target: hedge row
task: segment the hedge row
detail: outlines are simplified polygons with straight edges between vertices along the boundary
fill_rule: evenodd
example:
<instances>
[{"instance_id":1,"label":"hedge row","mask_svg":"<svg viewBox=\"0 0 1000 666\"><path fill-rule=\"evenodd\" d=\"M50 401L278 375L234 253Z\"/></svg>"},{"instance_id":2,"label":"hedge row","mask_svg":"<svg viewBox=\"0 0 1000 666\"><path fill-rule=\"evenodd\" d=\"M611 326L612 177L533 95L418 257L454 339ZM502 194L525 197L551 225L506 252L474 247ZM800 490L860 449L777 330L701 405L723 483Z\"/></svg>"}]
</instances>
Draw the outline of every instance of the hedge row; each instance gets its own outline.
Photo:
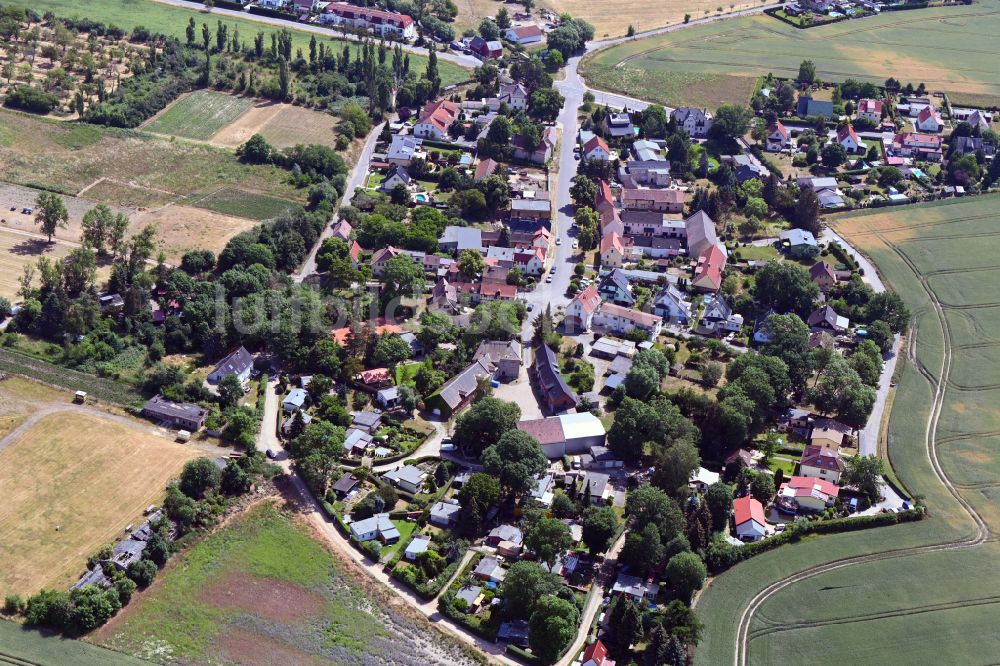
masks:
<instances>
[{"instance_id":1,"label":"hedge row","mask_svg":"<svg viewBox=\"0 0 1000 666\"><path fill-rule=\"evenodd\" d=\"M920 507L898 513L885 513L828 520L802 521L795 523L785 531L759 541L738 546L734 546L724 541L715 541L709 547L705 556L706 565L711 573L718 574L740 562L788 543L793 543L808 535L815 534L819 535L853 531L892 525L900 523L921 520L925 517L924 509Z\"/></svg>"}]
</instances>

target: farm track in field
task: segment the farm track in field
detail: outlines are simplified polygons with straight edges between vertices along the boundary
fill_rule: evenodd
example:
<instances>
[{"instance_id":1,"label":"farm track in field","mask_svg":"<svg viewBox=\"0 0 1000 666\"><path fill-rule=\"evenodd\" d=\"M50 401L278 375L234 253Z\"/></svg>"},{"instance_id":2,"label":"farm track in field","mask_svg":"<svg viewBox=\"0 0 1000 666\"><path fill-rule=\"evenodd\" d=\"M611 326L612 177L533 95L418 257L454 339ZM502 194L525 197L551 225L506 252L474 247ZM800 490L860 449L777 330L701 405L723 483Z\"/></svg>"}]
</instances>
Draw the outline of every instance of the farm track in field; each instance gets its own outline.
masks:
<instances>
[{"instance_id":1,"label":"farm track in field","mask_svg":"<svg viewBox=\"0 0 1000 666\"><path fill-rule=\"evenodd\" d=\"M936 436L952 365L953 348L951 331L944 312L945 308L929 284L927 277L922 275L910 257L878 231L874 234L909 267L927 295L936 318L942 329L944 348L939 375L944 380L940 381L918 360L915 331L908 339L907 356L917 370L935 390L925 432L925 449L935 475L968 515L976 528L976 534L971 538L928 545L887 550L882 552L843 558L799 572L764 589L751 600L739 619L735 652L735 663L739 666L748 665L749 641L759 635L750 628L756 613L768 599L789 586L825 573L860 564L936 552L967 549L986 543L993 536L988 525L972 504L959 493L957 485L951 481L941 466L937 450L939 442ZM835 621L821 621L808 626L819 626L838 623Z\"/></svg>"}]
</instances>

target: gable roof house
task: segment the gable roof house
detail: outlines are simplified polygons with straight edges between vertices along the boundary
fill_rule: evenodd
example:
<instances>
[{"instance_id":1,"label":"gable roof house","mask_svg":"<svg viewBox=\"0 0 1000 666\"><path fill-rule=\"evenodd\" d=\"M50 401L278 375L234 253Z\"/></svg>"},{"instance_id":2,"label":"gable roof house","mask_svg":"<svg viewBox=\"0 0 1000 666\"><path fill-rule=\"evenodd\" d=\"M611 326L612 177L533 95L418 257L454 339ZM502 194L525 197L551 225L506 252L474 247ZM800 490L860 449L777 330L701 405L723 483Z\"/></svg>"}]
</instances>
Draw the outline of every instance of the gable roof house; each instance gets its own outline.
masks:
<instances>
[{"instance_id":1,"label":"gable roof house","mask_svg":"<svg viewBox=\"0 0 1000 666\"><path fill-rule=\"evenodd\" d=\"M714 293L720 289L723 281L723 272L726 265L726 254L716 245L711 245L703 254L699 256L690 285L697 290Z\"/></svg>"},{"instance_id":2,"label":"gable roof house","mask_svg":"<svg viewBox=\"0 0 1000 666\"><path fill-rule=\"evenodd\" d=\"M475 578L495 583L502 583L506 573L497 557L487 556L482 558L472 574Z\"/></svg>"},{"instance_id":3,"label":"gable roof house","mask_svg":"<svg viewBox=\"0 0 1000 666\"><path fill-rule=\"evenodd\" d=\"M555 126L547 126L542 132L541 138L537 145L530 151L525 143L523 135L515 135L512 140L512 144L514 148L514 159L518 160L527 161L537 164L546 164L551 158L554 149L558 139L558 134Z\"/></svg>"},{"instance_id":4,"label":"gable roof house","mask_svg":"<svg viewBox=\"0 0 1000 666\"><path fill-rule=\"evenodd\" d=\"M603 214L609 211L615 211L615 201L613 193L607 180L601 179L597 181L598 191L595 200L594 208L598 213Z\"/></svg>"},{"instance_id":5,"label":"gable roof house","mask_svg":"<svg viewBox=\"0 0 1000 666\"><path fill-rule=\"evenodd\" d=\"M384 192L391 192L398 184L408 188L411 184L412 180L406 168L398 164L393 164L389 169L383 181L379 186L379 189Z\"/></svg>"},{"instance_id":6,"label":"gable roof house","mask_svg":"<svg viewBox=\"0 0 1000 666\"><path fill-rule=\"evenodd\" d=\"M857 154L867 152L867 147L858 136L850 122L848 122L838 130L836 137L836 141L844 148L847 153L852 154Z\"/></svg>"},{"instance_id":7,"label":"gable roof house","mask_svg":"<svg viewBox=\"0 0 1000 666\"><path fill-rule=\"evenodd\" d=\"M578 398L562 376L557 359L553 351L546 345L539 345L534 352L534 359L529 371L529 375L537 384L545 404L551 412L556 413L576 408L579 402Z\"/></svg>"},{"instance_id":8,"label":"gable roof house","mask_svg":"<svg viewBox=\"0 0 1000 666\"><path fill-rule=\"evenodd\" d=\"M766 523L763 507L759 501L749 496L737 498L733 502L733 518L737 537L744 541L757 541L767 536Z\"/></svg>"},{"instance_id":9,"label":"gable roof house","mask_svg":"<svg viewBox=\"0 0 1000 666\"><path fill-rule=\"evenodd\" d=\"M508 28L505 34L507 40L519 45L526 45L541 42L543 35L542 31L537 24L529 24L520 26Z\"/></svg>"},{"instance_id":10,"label":"gable roof house","mask_svg":"<svg viewBox=\"0 0 1000 666\"><path fill-rule=\"evenodd\" d=\"M221 360L211 373L207 376L209 383L217 384L225 377L231 375L236 376L242 385L247 383L253 369L253 357L245 348L241 346Z\"/></svg>"},{"instance_id":11,"label":"gable roof house","mask_svg":"<svg viewBox=\"0 0 1000 666\"><path fill-rule=\"evenodd\" d=\"M813 265L810 270L811 281L818 286L821 292L826 293L837 284L838 279L835 271L824 261L820 261Z\"/></svg>"},{"instance_id":12,"label":"gable roof house","mask_svg":"<svg viewBox=\"0 0 1000 666\"><path fill-rule=\"evenodd\" d=\"M812 430L810 434L810 443L813 445L828 447L834 449L838 449L846 443L851 435L852 429L847 425L834 419L824 418L819 418L814 420Z\"/></svg>"},{"instance_id":13,"label":"gable roof house","mask_svg":"<svg viewBox=\"0 0 1000 666\"><path fill-rule=\"evenodd\" d=\"M839 486L826 480L802 476L792 476L786 482L782 484L778 492L778 496L787 500L792 500L801 509L813 512L822 512L825 508L834 504L839 494Z\"/></svg>"},{"instance_id":14,"label":"gable roof house","mask_svg":"<svg viewBox=\"0 0 1000 666\"><path fill-rule=\"evenodd\" d=\"M615 233L611 233L602 237L599 248L602 267L619 268L623 266L627 257L625 246L622 237Z\"/></svg>"},{"instance_id":15,"label":"gable roof house","mask_svg":"<svg viewBox=\"0 0 1000 666\"><path fill-rule=\"evenodd\" d=\"M458 517L461 511L461 505L455 500L449 500L436 502L429 510L429 519L432 524L439 527L448 528L453 526L457 523Z\"/></svg>"},{"instance_id":16,"label":"gable roof house","mask_svg":"<svg viewBox=\"0 0 1000 666\"><path fill-rule=\"evenodd\" d=\"M629 161L619 167L619 177L626 186L633 188L642 185L657 187L668 187L671 183L670 162L661 157L651 159L645 150L640 159Z\"/></svg>"},{"instance_id":17,"label":"gable roof house","mask_svg":"<svg viewBox=\"0 0 1000 666\"><path fill-rule=\"evenodd\" d=\"M729 333L738 333L742 328L744 321L743 316L733 312L731 307L721 295L716 295L708 303L698 323L697 332L706 335L714 335L723 336Z\"/></svg>"},{"instance_id":18,"label":"gable roof house","mask_svg":"<svg viewBox=\"0 0 1000 666\"><path fill-rule=\"evenodd\" d=\"M981 151L987 160L993 159L995 155L996 149L992 144L984 142L982 138L978 137L965 136L957 137L952 136L949 140L950 156L970 154L975 154Z\"/></svg>"},{"instance_id":19,"label":"gable roof house","mask_svg":"<svg viewBox=\"0 0 1000 666\"><path fill-rule=\"evenodd\" d=\"M770 171L758 160L752 155L741 154L730 156L722 156L725 162L731 163L733 171L738 183L742 184L749 180L754 179L764 182L770 175Z\"/></svg>"},{"instance_id":20,"label":"gable roof house","mask_svg":"<svg viewBox=\"0 0 1000 666\"><path fill-rule=\"evenodd\" d=\"M816 100L808 96L800 95L797 105L796 114L799 118L805 118L817 116L821 116L828 120L835 118L835 115L832 101L822 100Z\"/></svg>"},{"instance_id":21,"label":"gable roof house","mask_svg":"<svg viewBox=\"0 0 1000 666\"><path fill-rule=\"evenodd\" d=\"M607 161L611 159L612 155L611 151L604 139L595 135L585 143L582 150L584 158L589 159Z\"/></svg>"},{"instance_id":22,"label":"gable roof house","mask_svg":"<svg viewBox=\"0 0 1000 666\"><path fill-rule=\"evenodd\" d=\"M691 138L703 138L707 137L712 125L712 116L706 109L691 107L679 107L671 113L672 118L676 121L677 125L685 131Z\"/></svg>"},{"instance_id":23,"label":"gable roof house","mask_svg":"<svg viewBox=\"0 0 1000 666\"><path fill-rule=\"evenodd\" d=\"M453 103L447 100L439 100L426 103L422 110L418 120L413 129L413 135L438 140L447 140L450 127L457 120L459 113L459 108Z\"/></svg>"},{"instance_id":24,"label":"gable roof house","mask_svg":"<svg viewBox=\"0 0 1000 666\"><path fill-rule=\"evenodd\" d=\"M331 236L345 241L349 243L353 227L347 220L343 220L336 221L331 230Z\"/></svg>"},{"instance_id":25,"label":"gable roof house","mask_svg":"<svg viewBox=\"0 0 1000 666\"><path fill-rule=\"evenodd\" d=\"M387 247L376 250L373 254L369 262L374 276L381 276L387 262L391 259L402 254L402 251L392 246Z\"/></svg>"},{"instance_id":26,"label":"gable roof house","mask_svg":"<svg viewBox=\"0 0 1000 666\"><path fill-rule=\"evenodd\" d=\"M683 213L685 198L684 192L677 190L634 188L623 188L621 198L624 208L634 210L648 210L669 213Z\"/></svg>"},{"instance_id":27,"label":"gable roof house","mask_svg":"<svg viewBox=\"0 0 1000 666\"><path fill-rule=\"evenodd\" d=\"M413 159L426 155L422 150L422 139L409 135L396 134L392 136L390 146L386 153L386 161L390 163L408 167Z\"/></svg>"},{"instance_id":28,"label":"gable roof house","mask_svg":"<svg viewBox=\"0 0 1000 666\"><path fill-rule=\"evenodd\" d=\"M604 331L623 335L635 330L645 332L649 340L655 340L662 330L662 318L657 315L639 310L625 307L612 303L602 303L598 308L592 323L595 329L600 329Z\"/></svg>"},{"instance_id":29,"label":"gable roof house","mask_svg":"<svg viewBox=\"0 0 1000 666\"><path fill-rule=\"evenodd\" d=\"M408 41L416 36L416 27L413 18L408 15L373 8L361 7L345 2L331 2L324 7L318 21L325 24L340 25L371 31L378 36L391 36Z\"/></svg>"},{"instance_id":30,"label":"gable roof house","mask_svg":"<svg viewBox=\"0 0 1000 666\"><path fill-rule=\"evenodd\" d=\"M495 58L499 58L503 56L503 47L501 42L496 40L486 40L480 36L474 36L469 43L469 49L481 59Z\"/></svg>"},{"instance_id":31,"label":"gable roof house","mask_svg":"<svg viewBox=\"0 0 1000 666\"><path fill-rule=\"evenodd\" d=\"M691 315L691 303L684 298L684 294L672 284L668 284L655 296L653 304L653 313L663 318L665 323L674 324L685 326L689 323Z\"/></svg>"},{"instance_id":32,"label":"gable roof house","mask_svg":"<svg viewBox=\"0 0 1000 666\"><path fill-rule=\"evenodd\" d=\"M883 100L864 98L859 101L857 108L857 116L866 120L877 127L881 122L884 105Z\"/></svg>"},{"instance_id":33,"label":"gable roof house","mask_svg":"<svg viewBox=\"0 0 1000 666\"><path fill-rule=\"evenodd\" d=\"M480 160L476 167L473 178L474 182L478 182L492 175L498 167L498 163L494 160L490 158Z\"/></svg>"},{"instance_id":34,"label":"gable roof house","mask_svg":"<svg viewBox=\"0 0 1000 666\"><path fill-rule=\"evenodd\" d=\"M704 211L699 210L684 220L688 254L691 258L700 256L711 246L719 245L714 222Z\"/></svg>"},{"instance_id":35,"label":"gable roof house","mask_svg":"<svg viewBox=\"0 0 1000 666\"><path fill-rule=\"evenodd\" d=\"M832 306L827 305L812 312L807 319L807 323L810 328L828 330L838 334L845 333L849 328L850 324L848 318L838 315Z\"/></svg>"},{"instance_id":36,"label":"gable roof house","mask_svg":"<svg viewBox=\"0 0 1000 666\"><path fill-rule=\"evenodd\" d=\"M376 539L386 545L398 542L400 538L400 533L390 519L388 513L381 513L359 521L352 522L349 526L353 537L362 543Z\"/></svg>"},{"instance_id":37,"label":"gable roof house","mask_svg":"<svg viewBox=\"0 0 1000 666\"><path fill-rule=\"evenodd\" d=\"M841 459L838 450L832 447L811 444L806 446L801 456L799 468L799 475L807 477L824 479L833 483L839 483L841 475L845 469L845 465Z\"/></svg>"},{"instance_id":38,"label":"gable roof house","mask_svg":"<svg viewBox=\"0 0 1000 666\"><path fill-rule=\"evenodd\" d=\"M944 123L938 111L932 106L925 106L918 114L915 121L915 126L918 131L923 132L929 132L936 133L944 130Z\"/></svg>"},{"instance_id":39,"label":"gable roof house","mask_svg":"<svg viewBox=\"0 0 1000 666\"><path fill-rule=\"evenodd\" d=\"M786 127L778 120L768 126L765 144L765 150L769 152L779 152L787 148L791 147L792 143L790 134Z\"/></svg>"},{"instance_id":40,"label":"gable roof house","mask_svg":"<svg viewBox=\"0 0 1000 666\"><path fill-rule=\"evenodd\" d=\"M598 639L587 647L581 655L581 666L615 666L615 662L609 658L608 651L605 645Z\"/></svg>"},{"instance_id":41,"label":"gable roof house","mask_svg":"<svg viewBox=\"0 0 1000 666\"><path fill-rule=\"evenodd\" d=\"M646 139L640 139L633 142L631 149L636 162L667 162L663 148L656 142Z\"/></svg>"},{"instance_id":42,"label":"gable roof house","mask_svg":"<svg viewBox=\"0 0 1000 666\"><path fill-rule=\"evenodd\" d=\"M654 582L650 582L643 578L622 573L619 573L612 587L611 592L612 596L628 596L639 602L646 600L651 600L655 599L660 590L660 585Z\"/></svg>"},{"instance_id":43,"label":"gable roof house","mask_svg":"<svg viewBox=\"0 0 1000 666\"><path fill-rule=\"evenodd\" d=\"M603 301L610 302L625 306L633 306L636 302L636 298L632 291L631 283L624 272L620 268L616 268L604 276L599 283L598 290Z\"/></svg>"},{"instance_id":44,"label":"gable roof house","mask_svg":"<svg viewBox=\"0 0 1000 666\"><path fill-rule=\"evenodd\" d=\"M513 110L523 110L527 109L528 103L528 93L522 84L518 83L502 84L499 87L499 93L498 98L501 103L506 105Z\"/></svg>"},{"instance_id":45,"label":"gable roof house","mask_svg":"<svg viewBox=\"0 0 1000 666\"><path fill-rule=\"evenodd\" d=\"M564 326L568 334L572 335L576 332L582 332L590 330L594 314L602 301L597 287L592 284L577 294L565 309Z\"/></svg>"},{"instance_id":46,"label":"gable roof house","mask_svg":"<svg viewBox=\"0 0 1000 666\"><path fill-rule=\"evenodd\" d=\"M506 380L516 380L523 364L521 346L517 340L503 341L491 341L485 340L480 343L473 357L473 362L485 358L497 368L494 378Z\"/></svg>"},{"instance_id":47,"label":"gable roof house","mask_svg":"<svg viewBox=\"0 0 1000 666\"><path fill-rule=\"evenodd\" d=\"M479 379L486 377L492 378L497 368L490 359L485 356L473 362L457 375L446 382L437 393L427 398L426 402L428 407L439 412L443 417L451 417L471 402L479 385Z\"/></svg>"},{"instance_id":48,"label":"gable roof house","mask_svg":"<svg viewBox=\"0 0 1000 666\"><path fill-rule=\"evenodd\" d=\"M404 464L384 474L382 479L391 483L400 489L411 494L415 494L419 493L423 486L428 474L415 465L406 465Z\"/></svg>"}]
</instances>

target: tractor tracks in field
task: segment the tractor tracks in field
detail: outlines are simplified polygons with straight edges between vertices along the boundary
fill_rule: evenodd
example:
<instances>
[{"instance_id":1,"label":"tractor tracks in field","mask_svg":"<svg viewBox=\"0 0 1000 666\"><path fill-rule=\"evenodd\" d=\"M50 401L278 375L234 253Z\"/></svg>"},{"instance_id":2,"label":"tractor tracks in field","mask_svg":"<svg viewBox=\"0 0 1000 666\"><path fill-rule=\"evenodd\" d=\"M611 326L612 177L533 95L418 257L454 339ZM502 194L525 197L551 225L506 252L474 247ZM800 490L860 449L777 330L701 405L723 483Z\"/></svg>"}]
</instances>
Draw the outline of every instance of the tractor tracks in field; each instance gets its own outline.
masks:
<instances>
[{"instance_id":1,"label":"tractor tracks in field","mask_svg":"<svg viewBox=\"0 0 1000 666\"><path fill-rule=\"evenodd\" d=\"M935 552L959 550L975 547L988 541L992 535L987 524L974 507L960 493L957 487L945 473L938 458L936 433L943 407L952 361L951 331L941 302L930 286L926 277L921 275L915 264L898 246L886 239L882 233L876 231L876 236L908 266L929 298L931 307L942 329L944 349L938 379L918 360L915 334L908 336L907 356L934 391L932 403L925 431L925 449L934 474L972 520L975 531L970 537L936 544L901 548L837 559L799 572L783 580L771 584L752 598L739 619L734 657L736 666L745 666L749 661L749 643L755 635L751 628L754 617L765 602L779 592L792 585L825 573L856 565ZM817 622L817 627L831 622Z\"/></svg>"}]
</instances>

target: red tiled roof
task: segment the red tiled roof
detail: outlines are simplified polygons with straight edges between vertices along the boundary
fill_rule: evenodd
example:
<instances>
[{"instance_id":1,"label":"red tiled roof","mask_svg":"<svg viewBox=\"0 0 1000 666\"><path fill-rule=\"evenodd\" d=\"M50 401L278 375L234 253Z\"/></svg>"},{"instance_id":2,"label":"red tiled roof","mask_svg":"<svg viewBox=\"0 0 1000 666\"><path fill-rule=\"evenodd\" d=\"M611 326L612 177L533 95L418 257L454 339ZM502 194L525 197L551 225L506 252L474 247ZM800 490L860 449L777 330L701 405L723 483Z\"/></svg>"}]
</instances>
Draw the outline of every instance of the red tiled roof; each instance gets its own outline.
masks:
<instances>
[{"instance_id":1,"label":"red tiled roof","mask_svg":"<svg viewBox=\"0 0 1000 666\"><path fill-rule=\"evenodd\" d=\"M356 262L358 261L363 250L357 241L354 241L350 249L350 255L353 261Z\"/></svg>"},{"instance_id":2,"label":"red tiled roof","mask_svg":"<svg viewBox=\"0 0 1000 666\"><path fill-rule=\"evenodd\" d=\"M608 656L608 651L605 645L599 640L597 640L585 649L581 657L581 662L584 664L591 660L599 666L603 665Z\"/></svg>"},{"instance_id":3,"label":"red tiled roof","mask_svg":"<svg viewBox=\"0 0 1000 666\"><path fill-rule=\"evenodd\" d=\"M773 134L776 130L786 141L789 137L789 133L787 129L780 121L775 121L777 122L771 124L768 128L768 135Z\"/></svg>"},{"instance_id":4,"label":"red tiled roof","mask_svg":"<svg viewBox=\"0 0 1000 666\"><path fill-rule=\"evenodd\" d=\"M692 284L702 287L710 287L717 289L721 286L722 280L722 273L726 263L726 259L725 254L721 251L717 245L711 245L699 258Z\"/></svg>"},{"instance_id":5,"label":"red tiled roof","mask_svg":"<svg viewBox=\"0 0 1000 666\"><path fill-rule=\"evenodd\" d=\"M759 501L749 496L735 499L733 503L734 515L735 524L738 526L748 521L753 520L762 525L766 524L763 507Z\"/></svg>"},{"instance_id":6,"label":"red tiled roof","mask_svg":"<svg viewBox=\"0 0 1000 666\"><path fill-rule=\"evenodd\" d=\"M861 113L869 113L881 116L883 105L883 101L871 99L866 98L859 101L858 110Z\"/></svg>"},{"instance_id":7,"label":"red tiled roof","mask_svg":"<svg viewBox=\"0 0 1000 666\"><path fill-rule=\"evenodd\" d=\"M458 117L459 109L455 104L447 100L438 100L438 101L426 103L422 110L418 123L432 124L444 133Z\"/></svg>"},{"instance_id":8,"label":"red tiled roof","mask_svg":"<svg viewBox=\"0 0 1000 666\"><path fill-rule=\"evenodd\" d=\"M539 441L540 444L550 444L564 441L565 435L562 426L561 418L544 418L520 421L517 425L518 429L530 435Z\"/></svg>"},{"instance_id":9,"label":"red tiled roof","mask_svg":"<svg viewBox=\"0 0 1000 666\"><path fill-rule=\"evenodd\" d=\"M613 248L617 249L620 253L624 254L624 246L622 242L622 238L616 233L612 232L611 234L606 235L601 239L600 252L603 253Z\"/></svg>"},{"instance_id":10,"label":"red tiled roof","mask_svg":"<svg viewBox=\"0 0 1000 666\"><path fill-rule=\"evenodd\" d=\"M589 314L594 312L597 308L601 301L599 293L595 285L591 284L577 295L573 300L579 302L585 312Z\"/></svg>"},{"instance_id":11,"label":"red tiled roof","mask_svg":"<svg viewBox=\"0 0 1000 666\"><path fill-rule=\"evenodd\" d=\"M816 490L831 497L838 497L840 488L836 484L822 479L800 476L792 476L786 482L782 484L782 488L788 487L795 490L797 496L803 496L810 495Z\"/></svg>"},{"instance_id":12,"label":"red tiled roof","mask_svg":"<svg viewBox=\"0 0 1000 666\"><path fill-rule=\"evenodd\" d=\"M474 179L478 181L492 174L498 166L497 162L490 158L485 159L480 161L476 167Z\"/></svg>"},{"instance_id":13,"label":"red tiled roof","mask_svg":"<svg viewBox=\"0 0 1000 666\"><path fill-rule=\"evenodd\" d=\"M386 368L378 368L374 369L365 370L358 374L357 379L365 384L370 384L386 382L390 380L390 371Z\"/></svg>"},{"instance_id":14,"label":"red tiled roof","mask_svg":"<svg viewBox=\"0 0 1000 666\"><path fill-rule=\"evenodd\" d=\"M613 207L613 195L609 183L605 180L602 179L598 181L598 193L596 199L596 203L595 207L599 206L603 203L611 204Z\"/></svg>"},{"instance_id":15,"label":"red tiled roof","mask_svg":"<svg viewBox=\"0 0 1000 666\"><path fill-rule=\"evenodd\" d=\"M651 327L662 321L662 318L653 314L607 302L601 304L601 313L607 315L620 317L626 319L642 326Z\"/></svg>"},{"instance_id":16,"label":"red tiled roof","mask_svg":"<svg viewBox=\"0 0 1000 666\"><path fill-rule=\"evenodd\" d=\"M511 29L516 35L518 39L522 39L530 37L541 36L542 32L538 25L534 24L529 24L514 28Z\"/></svg>"},{"instance_id":17,"label":"red tiled roof","mask_svg":"<svg viewBox=\"0 0 1000 666\"><path fill-rule=\"evenodd\" d=\"M810 444L806 446L801 457L800 463L803 465L831 471L844 471L844 465L837 451L829 447Z\"/></svg>"},{"instance_id":18,"label":"red tiled roof","mask_svg":"<svg viewBox=\"0 0 1000 666\"><path fill-rule=\"evenodd\" d=\"M917 117L917 122L922 122L927 120L933 118L937 124L941 124L941 118L937 111L931 106L925 106L919 113Z\"/></svg>"},{"instance_id":19,"label":"red tiled roof","mask_svg":"<svg viewBox=\"0 0 1000 666\"><path fill-rule=\"evenodd\" d=\"M817 280L823 276L826 276L835 281L836 281L836 274L826 262L818 262L810 268L810 274L813 281Z\"/></svg>"},{"instance_id":20,"label":"red tiled roof","mask_svg":"<svg viewBox=\"0 0 1000 666\"><path fill-rule=\"evenodd\" d=\"M586 155L588 153L596 147L601 147L609 156L611 152L606 142L599 136L596 135L584 144L583 150Z\"/></svg>"},{"instance_id":21,"label":"red tiled roof","mask_svg":"<svg viewBox=\"0 0 1000 666\"><path fill-rule=\"evenodd\" d=\"M323 13L331 13L350 19L362 18L374 23L388 23L405 28L413 23L413 19L408 15L357 6L344 2L332 2L324 8Z\"/></svg>"},{"instance_id":22,"label":"red tiled roof","mask_svg":"<svg viewBox=\"0 0 1000 666\"><path fill-rule=\"evenodd\" d=\"M398 325L385 322L384 318L380 317L374 321L375 327L375 334L378 335L394 333L402 333L403 329ZM344 347L350 334L350 326L332 330L331 335L332 339L340 345Z\"/></svg>"},{"instance_id":23,"label":"red tiled roof","mask_svg":"<svg viewBox=\"0 0 1000 666\"><path fill-rule=\"evenodd\" d=\"M860 139L854 130L851 124L847 123L838 131L837 140L840 144L849 136L857 145L861 145L862 143Z\"/></svg>"}]
</instances>

